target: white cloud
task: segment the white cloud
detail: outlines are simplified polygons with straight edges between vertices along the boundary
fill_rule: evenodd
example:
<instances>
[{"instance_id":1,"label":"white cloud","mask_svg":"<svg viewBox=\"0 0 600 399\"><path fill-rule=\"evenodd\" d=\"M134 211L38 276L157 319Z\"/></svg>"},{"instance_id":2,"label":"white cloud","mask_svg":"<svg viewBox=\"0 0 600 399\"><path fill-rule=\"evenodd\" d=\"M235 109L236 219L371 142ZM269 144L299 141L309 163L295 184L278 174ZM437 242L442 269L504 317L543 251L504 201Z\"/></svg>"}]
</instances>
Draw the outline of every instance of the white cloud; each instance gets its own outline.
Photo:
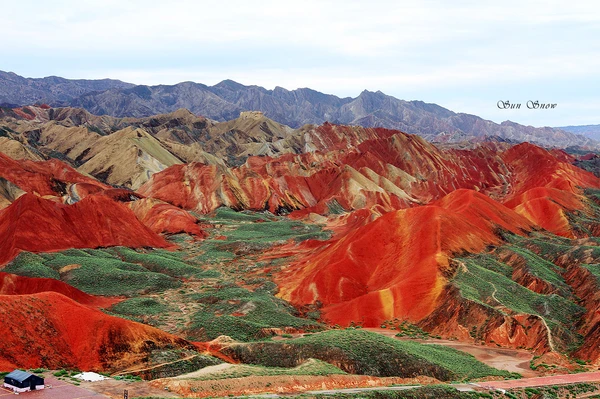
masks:
<instances>
[{"instance_id":1,"label":"white cloud","mask_svg":"<svg viewBox=\"0 0 600 399\"><path fill-rule=\"evenodd\" d=\"M162 45L232 43L252 45L255 40L275 44L299 45L327 49L335 52L368 54L394 50L399 46L409 48L432 42L464 38L494 27L489 24L527 25L561 21L584 22L597 22L599 17L593 2L579 2L568 4L564 2L510 1L501 3L477 2L462 2L450 7L439 1L325 1L310 0L290 2L269 0L257 2L245 1L142 1L138 0L123 2L111 0L71 1L57 1L42 11L37 2L28 1L25 6L11 5L13 17L4 21L19 38L38 39L29 44L39 47L86 49L90 47L102 50L145 49L153 50Z\"/></svg>"},{"instance_id":2,"label":"white cloud","mask_svg":"<svg viewBox=\"0 0 600 399\"><path fill-rule=\"evenodd\" d=\"M256 84L271 88L278 85L288 88L309 87L340 95L357 95L362 89L379 90L398 96L438 90L445 99L467 87L474 104L490 96L489 87L520 83L523 91L534 91L533 85L545 80L547 86L557 85L557 96L564 94L565 81L587 77L591 82L597 79L600 62L600 15L596 1L545 0L487 2L466 0L453 2L417 0L389 1L385 0L357 1L325 0L285 1L246 1L236 0L208 1L176 0L172 1L58 0L42 8L38 1L24 0L3 5L6 15L3 28L10 38L3 41L4 54L11 54L2 61L19 73L25 64L29 76L44 76L51 73L73 78L113 77L144 84L172 83L189 80L210 84L229 78L248 84Z\"/></svg>"}]
</instances>

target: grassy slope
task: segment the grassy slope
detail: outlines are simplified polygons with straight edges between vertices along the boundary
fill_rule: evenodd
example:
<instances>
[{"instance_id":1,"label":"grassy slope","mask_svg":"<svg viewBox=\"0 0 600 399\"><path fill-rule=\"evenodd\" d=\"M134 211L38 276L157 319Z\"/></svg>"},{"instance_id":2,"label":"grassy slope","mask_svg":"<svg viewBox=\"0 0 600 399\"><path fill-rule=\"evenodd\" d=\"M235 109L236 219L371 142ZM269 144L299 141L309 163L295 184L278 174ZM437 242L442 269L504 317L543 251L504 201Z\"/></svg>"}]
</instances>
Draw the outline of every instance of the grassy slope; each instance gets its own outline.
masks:
<instances>
[{"instance_id":1,"label":"grassy slope","mask_svg":"<svg viewBox=\"0 0 600 399\"><path fill-rule=\"evenodd\" d=\"M203 374L192 378L195 380L215 380L233 378L238 378L254 376L307 375L322 376L347 374L331 364L315 359L310 359L294 368L267 367L252 365L244 365L242 364L234 365L222 371Z\"/></svg>"},{"instance_id":2,"label":"grassy slope","mask_svg":"<svg viewBox=\"0 0 600 399\"><path fill-rule=\"evenodd\" d=\"M543 318L553 332L564 344L557 349L570 353L581 344L582 337L577 333L577 324L580 317L586 310L578 305L578 300L562 275L565 271L560 267L556 266L553 262L566 255L575 262L579 259L600 259L600 243L600 239L596 238L587 239L586 244L562 237L539 233L533 233L529 237L507 236L509 243L493 252L486 254L471 255L457 259L465 265L467 269L459 268L453 281L459 288L463 297L490 307L501 309L511 314L532 314ZM500 253L505 249L509 250L525 261L525 270L530 274L550 284L554 290L554 294L544 295L531 291L512 280L513 267L498 260L496 253ZM583 265L589 269L594 269L594 265Z\"/></svg>"},{"instance_id":3,"label":"grassy slope","mask_svg":"<svg viewBox=\"0 0 600 399\"><path fill-rule=\"evenodd\" d=\"M278 328L291 327L303 330L322 329L321 325L315 321L297 317L295 309L284 301L275 297L267 290L250 291L239 287L225 287L216 289L212 289L202 293L189 295L190 300L200 304L200 309L193 315L190 329L200 331L195 339L210 340L222 335L227 335L239 341L249 341L264 337L263 329L274 327Z\"/></svg>"},{"instance_id":4,"label":"grassy slope","mask_svg":"<svg viewBox=\"0 0 600 399\"><path fill-rule=\"evenodd\" d=\"M177 265L173 265L176 261L153 253L145 254L137 254L134 259L130 257L135 263L126 261L127 257L120 254L136 253L128 248L112 248L101 250L70 250L59 253L53 253L37 255L29 253L22 253L5 268L5 272L34 277L48 277L62 280L87 293L98 295L119 295L132 296L147 292L158 292L181 286L181 281L175 277L192 273L201 273L202 269L198 267L190 270L190 266L181 262ZM165 266L157 267L161 262Z\"/></svg>"},{"instance_id":5,"label":"grassy slope","mask_svg":"<svg viewBox=\"0 0 600 399\"><path fill-rule=\"evenodd\" d=\"M303 359L314 358L335 364L346 372L379 376L391 376L412 377L420 375L427 375L446 381L478 378L486 376L496 376L511 377L513 374L490 367L476 360L473 356L451 348L435 345L427 345L409 341L401 341L361 330L345 329L347 330L332 330L292 340L273 342L265 342L232 346L229 350L244 363L256 364L269 367L293 367L302 362Z\"/></svg>"}]
</instances>

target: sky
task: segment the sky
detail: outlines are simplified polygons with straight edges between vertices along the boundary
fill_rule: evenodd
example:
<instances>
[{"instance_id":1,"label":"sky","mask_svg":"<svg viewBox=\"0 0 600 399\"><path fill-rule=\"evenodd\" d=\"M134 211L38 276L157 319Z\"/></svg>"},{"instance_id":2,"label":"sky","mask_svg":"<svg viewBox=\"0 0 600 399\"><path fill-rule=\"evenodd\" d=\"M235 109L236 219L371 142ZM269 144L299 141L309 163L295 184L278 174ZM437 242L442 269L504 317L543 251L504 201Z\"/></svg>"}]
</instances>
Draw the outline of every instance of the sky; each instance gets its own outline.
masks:
<instances>
[{"instance_id":1,"label":"sky","mask_svg":"<svg viewBox=\"0 0 600 399\"><path fill-rule=\"evenodd\" d=\"M106 0L55 0L51 2L0 0L3 15L3 36L0 69L28 77L61 76L67 78L114 78L138 84L174 84L186 80L212 85L226 79L270 89L279 86L289 89L306 87L342 97L355 97L365 90L380 91L398 98L436 103L457 112L465 112L498 122L509 120L532 126L552 126L600 124L600 5L597 1L561 0L451 1L352 1L304 0L300 1ZM558 105L553 109L527 109L527 101ZM521 105L519 110L498 109L499 100Z\"/></svg>"}]
</instances>

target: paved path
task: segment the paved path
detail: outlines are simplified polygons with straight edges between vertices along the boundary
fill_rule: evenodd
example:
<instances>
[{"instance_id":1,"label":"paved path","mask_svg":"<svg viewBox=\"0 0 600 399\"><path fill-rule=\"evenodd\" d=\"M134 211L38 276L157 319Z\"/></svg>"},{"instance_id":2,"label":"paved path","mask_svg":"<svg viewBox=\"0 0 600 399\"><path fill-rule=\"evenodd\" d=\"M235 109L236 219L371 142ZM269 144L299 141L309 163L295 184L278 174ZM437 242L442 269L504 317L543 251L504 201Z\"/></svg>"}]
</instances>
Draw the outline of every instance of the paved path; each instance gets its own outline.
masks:
<instances>
[{"instance_id":1,"label":"paved path","mask_svg":"<svg viewBox=\"0 0 600 399\"><path fill-rule=\"evenodd\" d=\"M414 385L410 386L386 386L367 388L349 388L343 389L321 390L304 391L299 394L309 394L330 395L334 395L340 393L359 393L369 391L394 391L407 390L422 387L419 385ZM280 395L276 394L260 394L256 395L248 395L235 397L238 398L275 398L288 397L289 394Z\"/></svg>"},{"instance_id":2,"label":"paved path","mask_svg":"<svg viewBox=\"0 0 600 399\"><path fill-rule=\"evenodd\" d=\"M525 378L516 380L495 381L478 383L477 385L481 387L497 389L506 389L532 387L558 385L572 384L586 382L600 382L600 371L596 372L580 373L575 374L548 376L544 377Z\"/></svg>"},{"instance_id":3,"label":"paved path","mask_svg":"<svg viewBox=\"0 0 600 399\"><path fill-rule=\"evenodd\" d=\"M358 393L370 391L398 391L412 389L421 387L418 385L413 385L411 386L395 386L383 387L361 388L334 389L332 390L317 390L302 392L304 393L311 394L332 395L340 393Z\"/></svg>"}]
</instances>

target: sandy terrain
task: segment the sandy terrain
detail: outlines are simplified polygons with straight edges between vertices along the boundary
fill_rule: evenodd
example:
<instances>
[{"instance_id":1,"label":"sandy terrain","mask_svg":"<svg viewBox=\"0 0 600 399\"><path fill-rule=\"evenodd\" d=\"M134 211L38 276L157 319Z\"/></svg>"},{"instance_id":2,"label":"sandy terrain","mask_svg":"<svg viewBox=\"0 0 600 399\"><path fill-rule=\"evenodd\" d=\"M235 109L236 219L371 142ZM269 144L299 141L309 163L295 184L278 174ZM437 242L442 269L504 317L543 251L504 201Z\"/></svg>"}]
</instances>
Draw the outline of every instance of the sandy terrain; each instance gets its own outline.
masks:
<instances>
[{"instance_id":1,"label":"sandy terrain","mask_svg":"<svg viewBox=\"0 0 600 399\"><path fill-rule=\"evenodd\" d=\"M172 378L181 379L193 379L203 375L220 372L225 370L233 366L233 364L227 363L223 363L217 365L205 367L199 370L189 373L180 375Z\"/></svg>"},{"instance_id":2,"label":"sandy terrain","mask_svg":"<svg viewBox=\"0 0 600 399\"><path fill-rule=\"evenodd\" d=\"M99 393L91 391L81 386L76 386L68 382L59 380L52 376L45 376L45 383L47 388L42 390L34 391L21 394L23 397L35 399L72 399L95 398L100 399L109 397ZM0 388L0 398L5 398L14 397L14 393L4 388Z\"/></svg>"},{"instance_id":3,"label":"sandy terrain","mask_svg":"<svg viewBox=\"0 0 600 399\"><path fill-rule=\"evenodd\" d=\"M138 397L147 397L176 398L181 397L163 389L152 387L148 381L128 381L110 379L91 383L82 383L81 386L103 395L101 397L117 399L123 399L123 390L127 389L129 394L129 398Z\"/></svg>"}]
</instances>

